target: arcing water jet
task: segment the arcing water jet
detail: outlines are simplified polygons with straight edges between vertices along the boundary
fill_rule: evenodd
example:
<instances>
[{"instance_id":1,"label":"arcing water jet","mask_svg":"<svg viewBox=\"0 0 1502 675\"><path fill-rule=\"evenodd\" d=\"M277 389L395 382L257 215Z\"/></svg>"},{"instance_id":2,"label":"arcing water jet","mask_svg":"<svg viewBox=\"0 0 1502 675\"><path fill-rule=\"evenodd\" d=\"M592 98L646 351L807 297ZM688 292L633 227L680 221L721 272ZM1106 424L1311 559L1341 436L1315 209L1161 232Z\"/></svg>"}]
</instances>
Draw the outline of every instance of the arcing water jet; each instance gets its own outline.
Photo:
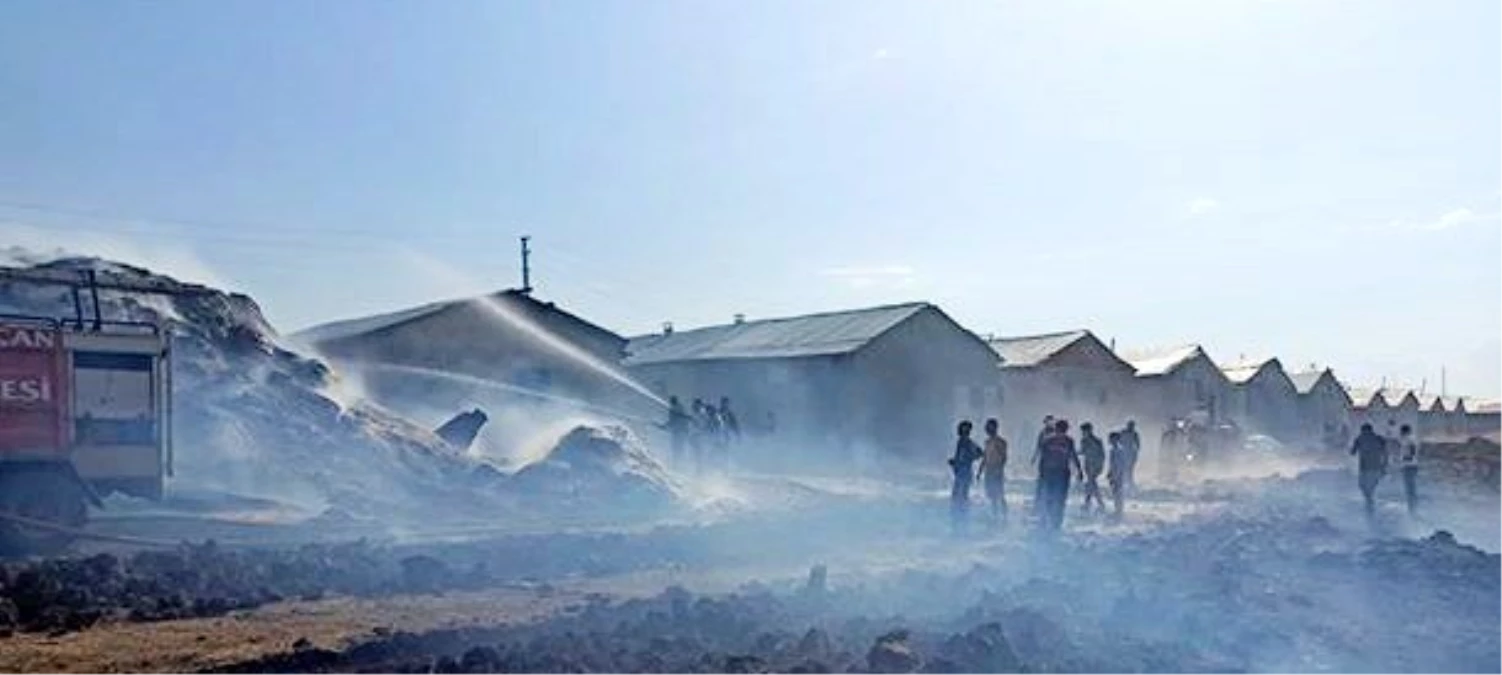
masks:
<instances>
[{"instance_id":1,"label":"arcing water jet","mask_svg":"<svg viewBox=\"0 0 1502 675\"><path fill-rule=\"evenodd\" d=\"M648 423L653 423L657 420L651 420L610 408L513 384L467 374L425 367L386 363L360 363L360 369L445 380L449 382L519 395L560 404L577 409L596 413L616 419Z\"/></svg>"},{"instance_id":2,"label":"arcing water jet","mask_svg":"<svg viewBox=\"0 0 1502 675\"><path fill-rule=\"evenodd\" d=\"M668 407L667 402L616 368L573 344L557 336L489 295L483 295L475 299L484 316L502 326L519 330L540 344L569 359L639 394L665 411ZM473 288L478 285L460 275L451 269L425 256L406 251L414 263L430 274L457 288Z\"/></svg>"}]
</instances>

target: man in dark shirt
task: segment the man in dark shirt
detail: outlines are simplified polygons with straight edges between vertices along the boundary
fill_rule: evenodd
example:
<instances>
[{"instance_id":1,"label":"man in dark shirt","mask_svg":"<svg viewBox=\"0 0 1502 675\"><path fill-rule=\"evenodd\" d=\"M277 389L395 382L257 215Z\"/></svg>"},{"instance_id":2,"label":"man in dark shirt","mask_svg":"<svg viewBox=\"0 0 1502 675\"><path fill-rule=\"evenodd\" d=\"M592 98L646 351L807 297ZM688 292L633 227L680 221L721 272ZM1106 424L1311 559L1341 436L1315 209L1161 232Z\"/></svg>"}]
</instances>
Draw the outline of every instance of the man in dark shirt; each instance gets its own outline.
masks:
<instances>
[{"instance_id":1,"label":"man in dark shirt","mask_svg":"<svg viewBox=\"0 0 1502 675\"><path fill-rule=\"evenodd\" d=\"M953 483L951 495L951 514L956 533L961 531L967 526L969 506L969 493L974 477L974 463L983 456L982 450L970 437L973 427L971 421L965 420L958 424L955 453L948 461L953 472Z\"/></svg>"},{"instance_id":2,"label":"man in dark shirt","mask_svg":"<svg viewBox=\"0 0 1502 675\"><path fill-rule=\"evenodd\" d=\"M1350 454L1358 457L1358 484L1364 498L1366 511L1369 516L1373 515L1375 510L1374 494L1376 488L1386 471L1388 459L1388 441L1374 432L1370 423L1362 425L1358 434L1352 445Z\"/></svg>"},{"instance_id":3,"label":"man in dark shirt","mask_svg":"<svg viewBox=\"0 0 1502 675\"><path fill-rule=\"evenodd\" d=\"M1040 510L1041 522L1045 529L1057 530L1061 527L1072 473L1082 473L1074 439L1068 435L1068 421L1059 419L1055 424L1054 433L1045 438L1039 456L1039 476L1042 487L1041 494L1043 506Z\"/></svg>"},{"instance_id":4,"label":"man in dark shirt","mask_svg":"<svg viewBox=\"0 0 1502 675\"><path fill-rule=\"evenodd\" d=\"M1055 421L1053 415L1044 415L1042 427L1037 434L1034 447L1029 462L1038 467L1045 440L1055 432ZM1034 514L1040 517L1043 512L1044 504L1043 494L1044 490L1044 482L1040 466L1035 483L1035 490L1033 506Z\"/></svg>"}]
</instances>

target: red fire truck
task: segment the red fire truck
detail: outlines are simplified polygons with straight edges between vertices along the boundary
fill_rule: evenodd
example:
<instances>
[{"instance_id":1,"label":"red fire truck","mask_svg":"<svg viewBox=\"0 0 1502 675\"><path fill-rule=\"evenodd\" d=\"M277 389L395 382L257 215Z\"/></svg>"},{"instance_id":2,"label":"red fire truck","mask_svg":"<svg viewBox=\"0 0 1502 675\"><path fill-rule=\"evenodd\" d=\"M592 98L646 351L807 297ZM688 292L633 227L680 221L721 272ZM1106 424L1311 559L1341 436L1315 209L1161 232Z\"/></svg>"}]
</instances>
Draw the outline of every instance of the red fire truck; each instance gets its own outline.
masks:
<instances>
[{"instance_id":1,"label":"red fire truck","mask_svg":"<svg viewBox=\"0 0 1502 675\"><path fill-rule=\"evenodd\" d=\"M113 492L160 499L171 458L170 342L162 327L150 324L0 315L0 549L8 553L52 553L68 545L87 521L89 505L101 506L100 498Z\"/></svg>"}]
</instances>

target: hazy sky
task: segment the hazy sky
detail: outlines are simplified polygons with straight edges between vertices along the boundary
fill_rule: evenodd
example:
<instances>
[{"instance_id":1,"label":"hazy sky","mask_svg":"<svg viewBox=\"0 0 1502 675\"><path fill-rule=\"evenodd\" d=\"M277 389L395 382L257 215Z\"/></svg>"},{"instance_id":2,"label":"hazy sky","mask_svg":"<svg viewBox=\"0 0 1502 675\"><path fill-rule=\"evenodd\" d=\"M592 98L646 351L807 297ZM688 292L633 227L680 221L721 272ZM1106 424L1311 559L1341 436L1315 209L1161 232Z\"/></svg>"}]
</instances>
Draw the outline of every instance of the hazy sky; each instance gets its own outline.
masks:
<instances>
[{"instance_id":1,"label":"hazy sky","mask_svg":"<svg viewBox=\"0 0 1502 675\"><path fill-rule=\"evenodd\" d=\"M1162 1L990 3L758 2L92 2L8 0L0 4L0 244L55 246L122 256L252 293L283 330L517 283L516 236L534 235L537 294L623 333L727 321L919 299L931 300L978 333L1014 334L1086 327L1127 347L1201 341L1216 358L1275 354L1292 366L1318 361L1357 383L1437 384L1445 366L1451 392L1497 397L1502 363L1500 3Z\"/></svg>"}]
</instances>

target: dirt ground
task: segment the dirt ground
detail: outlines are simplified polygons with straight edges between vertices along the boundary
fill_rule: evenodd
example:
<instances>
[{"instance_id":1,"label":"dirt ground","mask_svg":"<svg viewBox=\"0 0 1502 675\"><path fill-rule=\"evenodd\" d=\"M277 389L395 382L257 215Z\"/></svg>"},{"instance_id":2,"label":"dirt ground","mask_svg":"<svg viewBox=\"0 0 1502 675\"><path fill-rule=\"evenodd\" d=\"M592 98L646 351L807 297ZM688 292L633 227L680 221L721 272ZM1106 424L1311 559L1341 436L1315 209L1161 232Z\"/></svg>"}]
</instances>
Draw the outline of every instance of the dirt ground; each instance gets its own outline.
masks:
<instances>
[{"instance_id":1,"label":"dirt ground","mask_svg":"<svg viewBox=\"0 0 1502 675\"><path fill-rule=\"evenodd\" d=\"M402 596L370 600L342 598L313 602L286 602L218 618L169 621L153 623L117 623L56 637L20 635L4 640L0 655L0 672L192 672L242 662L293 649L300 639L314 646L335 649L346 647L359 639L394 631L424 631L442 628L514 622L537 618L584 598L576 592L564 591L546 594L533 590L497 590L437 596Z\"/></svg>"},{"instance_id":2,"label":"dirt ground","mask_svg":"<svg viewBox=\"0 0 1502 675\"><path fill-rule=\"evenodd\" d=\"M1057 546L1037 541L1022 526L1000 533L979 527L960 541L947 533L944 501L938 496L901 509L861 500L854 510L872 516L872 523L841 515L800 543L791 541L790 516L706 533L688 564L668 563L594 575L574 573L475 590L279 602L216 617L145 622L106 622L69 634L22 633L0 640L0 672L188 672L274 664L278 656L320 650L348 655L350 648L408 634L551 624L537 633L549 645L583 626L597 632L654 620L654 610L673 605L660 597L664 589L679 585L700 594L740 592L752 610L763 596L742 590L748 583L800 586L814 564L829 563L831 586L849 589L852 610L868 616L847 629L846 644L857 645L857 661L881 619L951 592L979 603L968 612L1029 610L1056 614L1054 622L1074 639L1093 639L1089 622L1118 614L1107 626L1138 626L1143 617L1178 616L1181 623L1217 616L1227 601L1239 609L1240 632L1225 641L1233 647L1257 635L1276 650L1310 660L1262 661L1225 651L1205 652L1220 660L1193 660L1174 651L1178 633L1131 638L1160 641L1139 650L1163 661L1142 660L1148 670L1181 670L1261 662L1266 669L1342 670L1368 629L1334 629L1354 621L1382 624L1389 605L1427 601L1439 603L1419 613L1429 622L1430 637L1412 637L1413 669L1453 669L1489 659L1496 646L1478 643L1456 661L1425 660L1423 642L1458 639L1458 626L1496 625L1495 606L1460 611L1447 604L1497 580L1496 558L1442 543L1413 544L1442 526L1473 542L1460 525L1496 529L1496 491L1466 492L1434 501L1430 520L1415 525L1403 515L1394 484L1387 485L1380 527L1362 521L1349 475L1326 471L1293 478L1234 478L1191 491L1146 490L1125 524L1071 514L1065 537ZM575 624L580 608L657 596L654 605L595 616L595 623ZM965 635L986 628L968 613L919 623ZM777 614L755 629L805 631L807 620ZM683 547L681 540L637 533L622 541L654 541L653 548ZM1086 605L1041 601L1061 588ZM882 575L902 581L869 592L858 590ZM1370 594L1373 588L1401 589L1392 602ZM1027 659L1026 639L1009 633L1021 656ZM715 618L719 600L704 599L708 618ZM1076 653L1067 646L1039 648L1038 653ZM743 631L732 626L722 631L728 641ZM949 588L979 575L977 585ZM561 554L572 559L580 550L562 547ZM1065 662L1045 669L1071 670Z\"/></svg>"},{"instance_id":3,"label":"dirt ground","mask_svg":"<svg viewBox=\"0 0 1502 675\"><path fill-rule=\"evenodd\" d=\"M401 632L422 633L447 629L511 625L540 620L604 596L616 600L650 596L671 585L687 585L704 592L728 591L753 573L749 570L722 569L691 572L681 569L656 569L621 575L478 591L418 595L408 594L366 599L343 597L314 601L287 601L207 619L189 619L142 623L130 622L104 623L83 631L57 636L18 634L0 640L0 672L199 672L311 647L338 650L367 640Z\"/></svg>"}]
</instances>

